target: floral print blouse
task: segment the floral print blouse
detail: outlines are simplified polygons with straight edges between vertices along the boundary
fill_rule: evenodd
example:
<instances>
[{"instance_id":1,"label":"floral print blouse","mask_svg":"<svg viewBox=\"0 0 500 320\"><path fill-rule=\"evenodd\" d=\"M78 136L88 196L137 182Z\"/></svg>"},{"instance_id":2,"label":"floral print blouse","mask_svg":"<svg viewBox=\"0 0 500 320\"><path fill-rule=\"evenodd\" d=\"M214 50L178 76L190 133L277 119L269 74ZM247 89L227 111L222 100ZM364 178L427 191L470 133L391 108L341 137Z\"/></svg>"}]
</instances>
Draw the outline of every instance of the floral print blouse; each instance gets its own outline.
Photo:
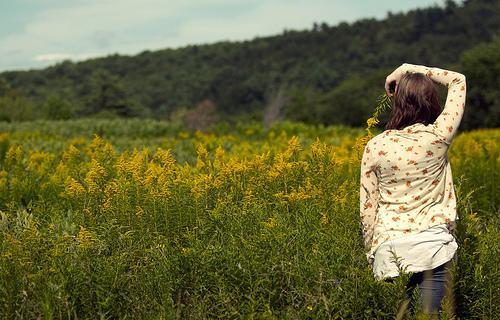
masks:
<instances>
[{"instance_id":1,"label":"floral print blouse","mask_svg":"<svg viewBox=\"0 0 500 320\"><path fill-rule=\"evenodd\" d=\"M385 241L407 236L456 219L456 201L451 169L447 154L448 149L457 131L464 112L466 93L466 80L463 74L442 69L409 64L404 64L407 72L417 72L425 74L435 81L448 87L448 93L444 109L434 123L427 125L416 123L399 130L387 130L374 137L366 144L361 162L360 191L360 212L363 237L368 261L372 264L374 253L380 244Z\"/></svg>"}]
</instances>

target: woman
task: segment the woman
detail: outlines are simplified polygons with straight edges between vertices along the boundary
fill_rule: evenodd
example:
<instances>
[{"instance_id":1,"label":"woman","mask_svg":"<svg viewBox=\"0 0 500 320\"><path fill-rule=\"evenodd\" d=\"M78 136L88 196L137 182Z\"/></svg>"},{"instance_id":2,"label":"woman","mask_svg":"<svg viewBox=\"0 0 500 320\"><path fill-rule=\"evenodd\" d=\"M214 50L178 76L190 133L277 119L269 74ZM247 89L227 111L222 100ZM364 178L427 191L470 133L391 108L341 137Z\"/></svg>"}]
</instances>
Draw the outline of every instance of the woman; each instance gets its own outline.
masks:
<instances>
[{"instance_id":1,"label":"woman","mask_svg":"<svg viewBox=\"0 0 500 320\"><path fill-rule=\"evenodd\" d=\"M425 312L433 314L439 312L451 261L456 254L457 244L451 232L456 217L456 201L451 169L447 156L447 152L460 124L465 107L466 85L465 76L457 72L419 65L403 64L390 74L386 79L385 87L388 94L393 97L392 113L385 131L372 138L365 147L361 165L360 198L360 213L367 258L377 279L389 279L399 275L400 268L413 273L408 285L410 290L418 285L421 293L421 302ZM442 113L439 103L434 81L448 87L448 95ZM395 91L390 89L395 84Z\"/></svg>"}]
</instances>

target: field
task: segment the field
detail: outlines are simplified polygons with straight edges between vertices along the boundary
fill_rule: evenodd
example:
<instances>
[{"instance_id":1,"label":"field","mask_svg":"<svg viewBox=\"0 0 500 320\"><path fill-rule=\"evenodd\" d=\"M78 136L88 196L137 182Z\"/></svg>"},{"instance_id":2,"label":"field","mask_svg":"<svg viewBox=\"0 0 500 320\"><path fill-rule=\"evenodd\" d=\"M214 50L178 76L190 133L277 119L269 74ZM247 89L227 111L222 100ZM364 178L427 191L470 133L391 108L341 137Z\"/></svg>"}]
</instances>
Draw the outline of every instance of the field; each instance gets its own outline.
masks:
<instances>
[{"instance_id":1,"label":"field","mask_svg":"<svg viewBox=\"0 0 500 320\"><path fill-rule=\"evenodd\" d=\"M163 122L144 120L83 120L25 122L17 124L0 123L0 319L98 318L159 319L239 318L292 319L393 319L404 296L404 277L392 283L375 281L364 255L359 224L359 171L360 145L355 143L364 133L363 129L338 126L325 127L283 122L266 129L259 124L221 125L208 132L188 132ZM498 163L500 152L500 128L459 133L449 151L459 209L458 231L459 258L454 267L455 300L446 300L444 318L493 319L500 314L499 273ZM409 313L407 319L419 317Z\"/></svg>"}]
</instances>

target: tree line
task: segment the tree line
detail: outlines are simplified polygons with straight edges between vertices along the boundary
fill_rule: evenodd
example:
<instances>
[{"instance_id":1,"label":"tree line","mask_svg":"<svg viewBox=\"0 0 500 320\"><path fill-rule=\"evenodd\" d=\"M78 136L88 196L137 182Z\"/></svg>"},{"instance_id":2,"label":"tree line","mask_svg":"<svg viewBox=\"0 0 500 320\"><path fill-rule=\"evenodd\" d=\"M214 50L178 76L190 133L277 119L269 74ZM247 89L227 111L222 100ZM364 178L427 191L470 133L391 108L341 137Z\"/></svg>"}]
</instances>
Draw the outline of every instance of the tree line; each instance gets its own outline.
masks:
<instances>
[{"instance_id":1,"label":"tree line","mask_svg":"<svg viewBox=\"0 0 500 320\"><path fill-rule=\"evenodd\" d=\"M143 52L135 56L115 55L78 62L65 61L41 70L2 72L0 76L0 120L9 121L31 120L36 118L63 119L93 116L98 117L145 117L174 121L194 119L194 127L206 122L206 117L219 120L246 119L262 120L267 123L282 118L311 123L361 125L371 113L377 96L383 92L384 77L403 62L454 69L465 74L469 85L468 104L462 124L464 129L499 126L500 95L498 91L500 64L500 2L492 0L470 0L457 3L450 0L442 4L401 13L388 13L384 19L362 19L352 23L343 22L333 26L323 23L315 23L310 30L295 31L285 30L282 34L238 42L223 42L207 45L191 45L182 48Z\"/></svg>"}]
</instances>

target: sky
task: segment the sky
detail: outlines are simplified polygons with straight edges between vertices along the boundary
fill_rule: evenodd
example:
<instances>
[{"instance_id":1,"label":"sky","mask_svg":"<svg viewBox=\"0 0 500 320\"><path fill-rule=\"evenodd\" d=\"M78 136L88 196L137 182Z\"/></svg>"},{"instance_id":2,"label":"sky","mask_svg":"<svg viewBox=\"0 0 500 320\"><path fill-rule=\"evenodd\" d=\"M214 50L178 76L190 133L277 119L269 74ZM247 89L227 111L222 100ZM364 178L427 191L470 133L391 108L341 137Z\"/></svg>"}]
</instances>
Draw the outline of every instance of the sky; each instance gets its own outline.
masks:
<instances>
[{"instance_id":1,"label":"sky","mask_svg":"<svg viewBox=\"0 0 500 320\"><path fill-rule=\"evenodd\" d=\"M341 22L351 22L363 18L385 18L388 11L394 13L436 5L443 6L443 0L253 0L0 0L0 71L15 70L39 69L67 59L76 61L118 53L119 54L134 55L146 50L182 47L191 44L206 44L221 41L242 41L264 36L279 34L285 30L310 30L314 22L335 25Z\"/></svg>"}]
</instances>

